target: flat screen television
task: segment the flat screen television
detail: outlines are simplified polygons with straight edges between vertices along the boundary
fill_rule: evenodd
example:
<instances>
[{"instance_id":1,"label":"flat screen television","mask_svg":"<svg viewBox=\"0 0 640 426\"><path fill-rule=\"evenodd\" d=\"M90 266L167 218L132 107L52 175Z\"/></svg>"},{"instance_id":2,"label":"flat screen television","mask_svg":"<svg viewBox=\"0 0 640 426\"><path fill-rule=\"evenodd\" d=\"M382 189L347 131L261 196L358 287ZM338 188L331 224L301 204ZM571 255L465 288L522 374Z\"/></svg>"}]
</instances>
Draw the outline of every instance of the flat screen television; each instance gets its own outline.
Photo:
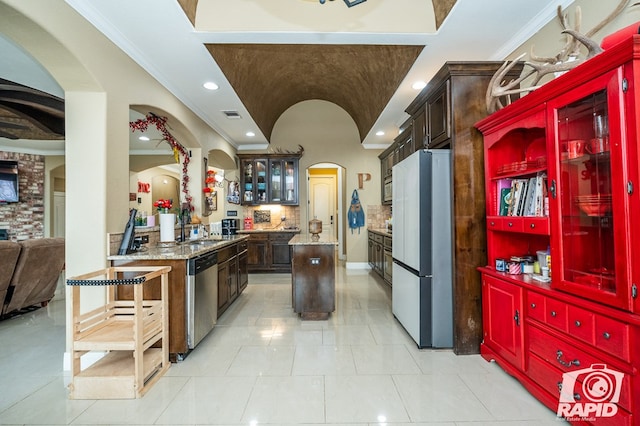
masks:
<instances>
[{"instance_id":1,"label":"flat screen television","mask_svg":"<svg viewBox=\"0 0 640 426\"><path fill-rule=\"evenodd\" d=\"M19 186L18 163L17 161L12 161L0 160L0 203L15 203L19 201Z\"/></svg>"}]
</instances>

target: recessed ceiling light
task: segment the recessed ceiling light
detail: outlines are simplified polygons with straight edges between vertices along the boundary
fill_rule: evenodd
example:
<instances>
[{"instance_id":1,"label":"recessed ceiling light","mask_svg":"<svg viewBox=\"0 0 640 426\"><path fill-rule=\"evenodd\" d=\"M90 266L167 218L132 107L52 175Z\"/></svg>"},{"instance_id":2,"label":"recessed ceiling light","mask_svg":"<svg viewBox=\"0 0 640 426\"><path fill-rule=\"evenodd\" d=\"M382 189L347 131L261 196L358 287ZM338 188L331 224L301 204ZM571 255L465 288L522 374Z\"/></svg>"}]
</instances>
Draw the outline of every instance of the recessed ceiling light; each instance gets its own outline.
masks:
<instances>
[{"instance_id":1,"label":"recessed ceiling light","mask_svg":"<svg viewBox=\"0 0 640 426\"><path fill-rule=\"evenodd\" d=\"M250 137L254 137L255 135L255 133L251 131L250 131L246 133L246 136Z\"/></svg>"},{"instance_id":2,"label":"recessed ceiling light","mask_svg":"<svg viewBox=\"0 0 640 426\"><path fill-rule=\"evenodd\" d=\"M381 131L377 131L376 134L378 136L382 136L386 133L384 131L380 130Z\"/></svg>"},{"instance_id":3,"label":"recessed ceiling light","mask_svg":"<svg viewBox=\"0 0 640 426\"><path fill-rule=\"evenodd\" d=\"M205 82L203 85L203 87L209 90L217 90L219 87L216 83L212 82Z\"/></svg>"},{"instance_id":4,"label":"recessed ceiling light","mask_svg":"<svg viewBox=\"0 0 640 426\"><path fill-rule=\"evenodd\" d=\"M150 139L149 137L145 136L140 136L138 139L141 141L149 141Z\"/></svg>"},{"instance_id":5,"label":"recessed ceiling light","mask_svg":"<svg viewBox=\"0 0 640 426\"><path fill-rule=\"evenodd\" d=\"M412 86L412 88L416 90L420 90L424 88L426 85L427 84L423 81L416 81Z\"/></svg>"}]
</instances>

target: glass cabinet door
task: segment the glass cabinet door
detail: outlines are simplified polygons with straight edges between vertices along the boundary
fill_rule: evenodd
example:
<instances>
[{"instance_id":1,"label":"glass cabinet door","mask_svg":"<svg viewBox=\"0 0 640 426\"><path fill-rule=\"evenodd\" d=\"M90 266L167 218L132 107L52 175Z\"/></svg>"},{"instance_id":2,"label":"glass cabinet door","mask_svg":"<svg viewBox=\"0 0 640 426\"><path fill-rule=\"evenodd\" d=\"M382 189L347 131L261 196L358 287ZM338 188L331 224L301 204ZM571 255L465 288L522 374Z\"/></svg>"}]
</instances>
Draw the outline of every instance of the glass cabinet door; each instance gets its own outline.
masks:
<instances>
[{"instance_id":1,"label":"glass cabinet door","mask_svg":"<svg viewBox=\"0 0 640 426\"><path fill-rule=\"evenodd\" d=\"M249 160L243 160L242 165L243 174L242 177L242 200L246 203L250 203L254 201L255 194L254 179L254 172L253 161Z\"/></svg>"},{"instance_id":2,"label":"glass cabinet door","mask_svg":"<svg viewBox=\"0 0 640 426\"><path fill-rule=\"evenodd\" d=\"M270 163L270 202L276 203L280 203L282 200L282 161L278 160L271 160Z\"/></svg>"},{"instance_id":3,"label":"glass cabinet door","mask_svg":"<svg viewBox=\"0 0 640 426\"><path fill-rule=\"evenodd\" d=\"M267 160L256 160L254 164L255 165L256 181L256 187L255 198L254 202L259 203L265 203L268 201L267 196Z\"/></svg>"},{"instance_id":4,"label":"glass cabinet door","mask_svg":"<svg viewBox=\"0 0 640 426\"><path fill-rule=\"evenodd\" d=\"M563 251L574 255L563 257L563 275L565 279L576 283L609 292L615 292L614 223L612 212L612 189L608 126L608 111L606 99L606 91L602 91L566 106L558 111L558 125L561 153L559 173L561 191L562 214L561 221L563 230L562 239Z\"/></svg>"},{"instance_id":5,"label":"glass cabinet door","mask_svg":"<svg viewBox=\"0 0 640 426\"><path fill-rule=\"evenodd\" d=\"M578 90L564 98L568 101L555 109L556 169L549 189L555 199L555 204L551 259L552 286L603 303L626 308L628 303L626 276L627 251L625 247L626 228L625 219L624 163L622 159L621 116L617 79L614 75L600 79L600 86L593 86L592 93L576 99Z\"/></svg>"},{"instance_id":6,"label":"glass cabinet door","mask_svg":"<svg viewBox=\"0 0 640 426\"><path fill-rule=\"evenodd\" d=\"M285 190L284 197L284 202L288 204L298 204L297 181L297 165L296 161L292 160L283 160L284 170L284 179L283 181Z\"/></svg>"}]
</instances>

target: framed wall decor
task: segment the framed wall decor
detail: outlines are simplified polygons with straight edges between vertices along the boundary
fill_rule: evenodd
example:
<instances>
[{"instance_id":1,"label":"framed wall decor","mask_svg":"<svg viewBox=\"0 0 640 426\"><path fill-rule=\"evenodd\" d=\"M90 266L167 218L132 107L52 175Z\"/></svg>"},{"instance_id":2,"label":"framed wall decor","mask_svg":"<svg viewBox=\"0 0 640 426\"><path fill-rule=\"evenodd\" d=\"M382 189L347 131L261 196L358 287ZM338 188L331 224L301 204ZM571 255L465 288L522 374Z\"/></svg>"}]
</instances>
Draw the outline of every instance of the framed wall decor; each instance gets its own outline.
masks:
<instances>
[{"instance_id":1,"label":"framed wall decor","mask_svg":"<svg viewBox=\"0 0 640 426\"><path fill-rule=\"evenodd\" d=\"M229 182L227 198L227 202L234 204L240 204L240 201L239 182L236 180Z\"/></svg>"}]
</instances>

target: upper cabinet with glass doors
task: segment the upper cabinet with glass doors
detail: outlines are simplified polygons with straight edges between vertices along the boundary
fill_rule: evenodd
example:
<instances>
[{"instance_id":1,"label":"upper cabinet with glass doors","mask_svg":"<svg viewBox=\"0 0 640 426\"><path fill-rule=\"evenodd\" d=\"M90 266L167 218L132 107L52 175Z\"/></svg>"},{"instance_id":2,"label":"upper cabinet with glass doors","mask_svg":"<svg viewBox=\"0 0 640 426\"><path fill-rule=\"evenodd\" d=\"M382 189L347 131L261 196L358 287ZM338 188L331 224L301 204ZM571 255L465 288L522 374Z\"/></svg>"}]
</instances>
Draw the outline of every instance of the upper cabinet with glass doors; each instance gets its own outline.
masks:
<instances>
[{"instance_id":1,"label":"upper cabinet with glass doors","mask_svg":"<svg viewBox=\"0 0 640 426\"><path fill-rule=\"evenodd\" d=\"M555 160L550 168L549 185L551 215L557 219L552 221L553 231L551 250L553 287L603 303L625 309L632 309L631 303L636 284L629 282L631 216L629 210L631 201L638 196L634 191L635 176L631 176L629 172L637 169L637 158L629 157L629 140L625 131L625 88L629 81L623 77L623 67L604 74L577 89L569 91L548 103L548 122L555 124L549 128L548 140L553 142L553 153Z\"/></svg>"},{"instance_id":2,"label":"upper cabinet with glass doors","mask_svg":"<svg viewBox=\"0 0 640 426\"><path fill-rule=\"evenodd\" d=\"M481 272L518 284L533 282L538 286L548 287L614 308L640 313L640 217L640 156L639 152L640 96L640 35L634 35L580 65L575 69L550 81L507 107L491 115L477 124L484 137L488 264ZM542 215L525 207L524 214L504 202L504 194L513 194L508 185L542 177L544 202ZM547 251L547 244L550 250L550 282L534 279L535 275L502 273L498 265L505 260L526 255L534 258Z\"/></svg>"},{"instance_id":3,"label":"upper cabinet with glass doors","mask_svg":"<svg viewBox=\"0 0 640 426\"><path fill-rule=\"evenodd\" d=\"M240 173L242 177L241 187L243 191L241 197L243 205L272 204L298 205L299 201L298 176L298 165L299 157L290 155L272 154L255 155L245 154L239 154L241 168Z\"/></svg>"}]
</instances>

